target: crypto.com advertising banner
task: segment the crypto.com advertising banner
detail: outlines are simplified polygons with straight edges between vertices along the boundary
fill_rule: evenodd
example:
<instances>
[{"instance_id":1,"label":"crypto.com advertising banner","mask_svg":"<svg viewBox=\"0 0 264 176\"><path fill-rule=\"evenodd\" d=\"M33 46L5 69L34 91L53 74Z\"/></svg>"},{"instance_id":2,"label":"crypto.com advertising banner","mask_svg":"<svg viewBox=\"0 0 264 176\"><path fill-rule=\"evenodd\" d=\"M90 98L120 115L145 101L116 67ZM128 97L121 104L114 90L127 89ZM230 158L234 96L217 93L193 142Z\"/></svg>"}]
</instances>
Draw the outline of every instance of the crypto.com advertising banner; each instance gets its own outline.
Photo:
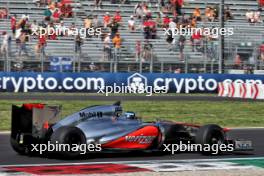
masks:
<instances>
[{"instance_id":1,"label":"crypto.com advertising banner","mask_svg":"<svg viewBox=\"0 0 264 176\"><path fill-rule=\"evenodd\" d=\"M108 88L120 90L119 93L123 93L125 87L130 87L134 90L144 90L165 89L169 93L202 93L217 92L218 82L231 82L260 83L264 83L264 76L258 75L241 75L219 74L160 74L156 73L152 74L126 73L43 73L21 72L8 73L0 72L0 91L3 92L97 92L101 91L101 93ZM115 93L119 91L112 91Z\"/></svg>"}]
</instances>

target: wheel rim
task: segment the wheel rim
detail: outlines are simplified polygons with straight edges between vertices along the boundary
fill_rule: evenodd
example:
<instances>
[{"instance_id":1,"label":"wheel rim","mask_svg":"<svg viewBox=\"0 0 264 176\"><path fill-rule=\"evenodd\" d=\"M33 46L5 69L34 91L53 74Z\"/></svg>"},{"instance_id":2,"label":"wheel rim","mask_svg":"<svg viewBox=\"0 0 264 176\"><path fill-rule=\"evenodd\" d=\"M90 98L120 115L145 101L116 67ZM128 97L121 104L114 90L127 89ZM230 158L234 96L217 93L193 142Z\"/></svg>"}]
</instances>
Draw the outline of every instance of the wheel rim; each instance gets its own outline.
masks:
<instances>
[{"instance_id":1,"label":"wheel rim","mask_svg":"<svg viewBox=\"0 0 264 176\"><path fill-rule=\"evenodd\" d=\"M66 136L65 141L66 142L64 143L69 144L72 146L73 144L77 145L75 144L80 145L82 143L82 139L81 139L80 135L79 135L75 133L70 133Z\"/></svg>"},{"instance_id":2,"label":"wheel rim","mask_svg":"<svg viewBox=\"0 0 264 176\"><path fill-rule=\"evenodd\" d=\"M219 131L215 131L212 135L210 143L212 144L216 144L220 145L224 143L224 138L221 132Z\"/></svg>"}]
</instances>

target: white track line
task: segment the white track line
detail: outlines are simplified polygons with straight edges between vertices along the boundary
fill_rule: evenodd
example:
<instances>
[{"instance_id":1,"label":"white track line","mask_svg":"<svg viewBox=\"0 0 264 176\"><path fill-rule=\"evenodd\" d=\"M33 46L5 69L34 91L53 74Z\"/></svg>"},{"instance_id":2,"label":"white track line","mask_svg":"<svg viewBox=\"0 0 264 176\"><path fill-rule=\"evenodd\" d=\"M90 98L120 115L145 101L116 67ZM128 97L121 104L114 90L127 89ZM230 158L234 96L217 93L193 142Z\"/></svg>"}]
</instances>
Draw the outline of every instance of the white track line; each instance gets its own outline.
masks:
<instances>
[{"instance_id":1,"label":"white track line","mask_svg":"<svg viewBox=\"0 0 264 176\"><path fill-rule=\"evenodd\" d=\"M165 162L202 162L223 161L240 160L264 160L264 157L252 157L250 158L230 158L212 159L193 159L187 160L189 159L183 160L151 160L133 161L114 161L96 162L88 162L70 163L61 163L43 164L27 164L9 165L0 165L0 167L9 167L14 166L18 167L29 166L49 166L60 165L58 166L65 165L80 165L103 164L128 164L132 163L134 164L139 163L150 162L154 163Z\"/></svg>"},{"instance_id":2,"label":"white track line","mask_svg":"<svg viewBox=\"0 0 264 176\"><path fill-rule=\"evenodd\" d=\"M10 134L12 132L8 131L0 131L0 134Z\"/></svg>"}]
</instances>

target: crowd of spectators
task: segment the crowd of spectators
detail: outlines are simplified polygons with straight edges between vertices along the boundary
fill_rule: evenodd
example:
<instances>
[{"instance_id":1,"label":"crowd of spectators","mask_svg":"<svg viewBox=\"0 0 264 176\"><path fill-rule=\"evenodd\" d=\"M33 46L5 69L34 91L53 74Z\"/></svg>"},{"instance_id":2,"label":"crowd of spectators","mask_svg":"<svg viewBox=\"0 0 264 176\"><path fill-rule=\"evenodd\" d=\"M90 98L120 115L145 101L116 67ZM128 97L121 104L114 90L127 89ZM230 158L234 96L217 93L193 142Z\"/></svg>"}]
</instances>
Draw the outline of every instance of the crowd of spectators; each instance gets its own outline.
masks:
<instances>
[{"instance_id":1,"label":"crowd of spectators","mask_svg":"<svg viewBox=\"0 0 264 176\"><path fill-rule=\"evenodd\" d=\"M40 32L45 33L44 31L39 31L42 29L48 29L48 27L51 29L58 29L63 30L64 26L63 19L72 17L73 15L72 9L69 1L63 0L59 2L50 0L49 1L45 0L36 0L35 3L39 6L44 6L46 7L43 13L43 20L38 22L36 20L30 21L30 18L28 14L25 14L19 17L15 14L10 16L10 25L12 32L12 36L5 31L2 34L4 39L6 39L5 35L9 35L9 42L13 38L15 39L16 47L16 55L21 56L24 54L28 56L29 54L29 49L26 44L30 41L30 37L33 37L39 39L34 49L36 55L39 56L42 54L45 56L45 48L47 44L47 40L56 40L58 36L55 33L51 35L39 35ZM7 47L6 40L3 40L1 48L1 52L7 52L10 47ZM0 12L0 17L6 17L2 15L1 10Z\"/></svg>"},{"instance_id":2,"label":"crowd of spectators","mask_svg":"<svg viewBox=\"0 0 264 176\"><path fill-rule=\"evenodd\" d=\"M181 27L186 28L195 28L198 22L213 22L218 21L219 13L218 5L214 6L208 6L203 10L197 7L193 11L192 15L186 15L183 10L184 4L184 0L170 0L168 1L162 0L157 1L158 14L151 11L151 1L138 3L134 8L134 12L130 17L128 21L124 21L121 12L118 10L112 14L107 11L103 17L99 17L96 15L90 15L85 18L82 25L88 30L90 28L103 28L103 33L102 38L104 54L103 55L104 60L108 60L112 58L113 50L116 57L121 52L122 44L122 37L120 31L120 27L127 27L131 33L141 30L144 37L135 44L137 58L142 56L145 61L151 56L152 45L150 41L157 38L157 33L158 29L167 28L177 28ZM66 27L63 20L74 16L70 3L62 0L61 1L43 0L33 0L39 6L45 7L43 14L43 21L39 22L35 21L31 22L29 16L26 14L19 18L15 15L11 15L11 29L13 32L13 36L9 35L6 33L2 33L3 37L7 35L16 39L17 52L19 56L23 53L28 55L27 43L29 39L30 34L34 33L39 30L40 27L58 29L62 30ZM168 35L166 40L169 46L169 50L172 51L176 48L180 55L180 60L184 60L183 52L188 39L186 36L182 35L174 39L171 35ZM36 54L45 53L45 49L48 40L57 40L58 36L54 34L47 36L34 36L39 38L35 49ZM192 47L192 51L202 52L204 46L202 46L204 37L199 32L189 37ZM258 23L262 22L261 17L261 9L254 11L248 11L245 16L250 23ZM82 52L82 46L85 41L79 34L75 38L75 52L81 54ZM232 12L228 6L226 6L224 12L225 16L225 20L230 20L234 19ZM101 10L103 7L102 0L94 0L94 10ZM4 52L8 50L8 40L5 40L5 42L1 47L1 52ZM7 18L8 11L4 9L0 11L0 18ZM111 3L127 4L130 1L126 0L118 1L112 0ZM259 6L263 8L264 0L259 0ZM211 36L209 36L208 40L213 40L218 39ZM69 28L75 28L74 22Z\"/></svg>"}]
</instances>

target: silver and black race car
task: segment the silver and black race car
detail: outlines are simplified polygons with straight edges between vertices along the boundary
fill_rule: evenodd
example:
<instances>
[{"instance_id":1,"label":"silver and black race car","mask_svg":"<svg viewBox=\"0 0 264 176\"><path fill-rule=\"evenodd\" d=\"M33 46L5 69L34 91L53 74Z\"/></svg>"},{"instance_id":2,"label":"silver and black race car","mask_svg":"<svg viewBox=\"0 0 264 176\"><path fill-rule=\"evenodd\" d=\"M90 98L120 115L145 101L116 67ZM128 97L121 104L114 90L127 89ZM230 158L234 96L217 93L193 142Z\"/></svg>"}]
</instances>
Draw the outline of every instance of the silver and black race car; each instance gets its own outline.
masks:
<instances>
[{"instance_id":1,"label":"silver and black race car","mask_svg":"<svg viewBox=\"0 0 264 176\"><path fill-rule=\"evenodd\" d=\"M11 144L14 150L20 154L33 154L32 149L33 144L45 144L49 143L56 144L67 144L71 145L76 144L90 144L99 145L101 148L100 152L140 151L165 151L164 148L174 144L190 144L211 145L232 144L234 147L232 151L245 151L252 150L252 145L251 141L245 140L235 140L227 138L227 134L230 129L220 127L214 124L201 126L198 125L158 120L154 122L143 122L141 118L137 117L134 112L129 112L123 113L120 101L112 105L98 105L85 108L77 112L62 119L60 119L61 106L51 106L43 104L24 104L21 106L12 105ZM59 155L71 158L81 155L79 150L73 151L64 151L62 152L56 151ZM202 151L203 154L212 154L212 151Z\"/></svg>"}]
</instances>

